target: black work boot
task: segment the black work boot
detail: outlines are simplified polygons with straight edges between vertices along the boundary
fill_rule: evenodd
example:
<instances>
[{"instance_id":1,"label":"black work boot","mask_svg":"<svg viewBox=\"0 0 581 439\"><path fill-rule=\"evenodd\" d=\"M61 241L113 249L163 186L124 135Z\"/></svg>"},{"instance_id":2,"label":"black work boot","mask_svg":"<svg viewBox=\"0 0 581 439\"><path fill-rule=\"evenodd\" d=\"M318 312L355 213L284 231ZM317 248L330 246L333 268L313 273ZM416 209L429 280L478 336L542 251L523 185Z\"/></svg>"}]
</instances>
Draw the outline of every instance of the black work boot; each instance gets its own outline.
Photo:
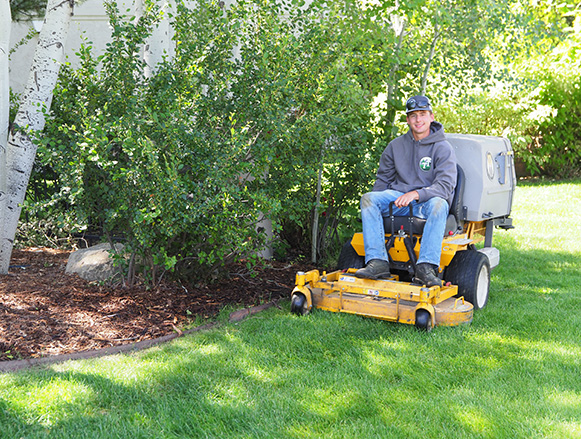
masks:
<instances>
[{"instance_id":1,"label":"black work boot","mask_svg":"<svg viewBox=\"0 0 581 439\"><path fill-rule=\"evenodd\" d=\"M372 259L367 263L366 267L360 269L355 272L355 276L360 278L375 279L389 279L391 276L388 262L384 260L378 259Z\"/></svg>"},{"instance_id":2,"label":"black work boot","mask_svg":"<svg viewBox=\"0 0 581 439\"><path fill-rule=\"evenodd\" d=\"M412 283L419 285L424 285L428 287L437 286L442 286L442 281L437 275L437 266L427 263L421 263L416 265L416 272Z\"/></svg>"}]
</instances>

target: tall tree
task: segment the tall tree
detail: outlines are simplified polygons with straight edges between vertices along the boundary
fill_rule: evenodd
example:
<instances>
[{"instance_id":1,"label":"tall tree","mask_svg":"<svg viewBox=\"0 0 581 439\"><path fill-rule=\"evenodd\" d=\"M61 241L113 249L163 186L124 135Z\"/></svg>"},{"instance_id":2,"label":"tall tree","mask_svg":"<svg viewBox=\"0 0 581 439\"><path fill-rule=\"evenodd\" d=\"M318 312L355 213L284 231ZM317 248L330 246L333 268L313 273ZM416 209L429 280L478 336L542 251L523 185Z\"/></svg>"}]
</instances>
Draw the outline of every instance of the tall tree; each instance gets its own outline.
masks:
<instances>
[{"instance_id":1,"label":"tall tree","mask_svg":"<svg viewBox=\"0 0 581 439\"><path fill-rule=\"evenodd\" d=\"M5 198L6 186L6 153L8 134L10 102L9 75L9 53L11 22L11 10L9 0L0 0L0 203Z\"/></svg>"},{"instance_id":2,"label":"tall tree","mask_svg":"<svg viewBox=\"0 0 581 439\"><path fill-rule=\"evenodd\" d=\"M59 67L63 60L66 37L73 12L74 1L48 0L44 23L41 31L29 77L13 126L9 133L6 154L6 195L0 202L0 275L8 272L13 243L29 179L33 166L37 148L31 137L31 132L43 130L45 124L44 109L50 107L53 91L58 77Z\"/></svg>"}]
</instances>

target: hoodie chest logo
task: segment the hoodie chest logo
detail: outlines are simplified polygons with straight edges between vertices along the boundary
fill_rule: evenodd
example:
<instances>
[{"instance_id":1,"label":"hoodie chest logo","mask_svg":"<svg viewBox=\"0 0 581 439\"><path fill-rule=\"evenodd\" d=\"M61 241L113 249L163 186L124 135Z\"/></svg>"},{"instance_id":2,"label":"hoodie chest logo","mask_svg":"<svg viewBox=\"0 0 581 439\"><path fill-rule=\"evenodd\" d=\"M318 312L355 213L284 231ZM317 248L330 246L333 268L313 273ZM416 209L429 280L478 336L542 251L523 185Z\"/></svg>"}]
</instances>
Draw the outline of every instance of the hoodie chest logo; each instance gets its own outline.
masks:
<instances>
[{"instance_id":1,"label":"hoodie chest logo","mask_svg":"<svg viewBox=\"0 0 581 439\"><path fill-rule=\"evenodd\" d=\"M420 159L419 165L420 169L424 171L429 171L432 167L432 158L430 157L424 157Z\"/></svg>"}]
</instances>

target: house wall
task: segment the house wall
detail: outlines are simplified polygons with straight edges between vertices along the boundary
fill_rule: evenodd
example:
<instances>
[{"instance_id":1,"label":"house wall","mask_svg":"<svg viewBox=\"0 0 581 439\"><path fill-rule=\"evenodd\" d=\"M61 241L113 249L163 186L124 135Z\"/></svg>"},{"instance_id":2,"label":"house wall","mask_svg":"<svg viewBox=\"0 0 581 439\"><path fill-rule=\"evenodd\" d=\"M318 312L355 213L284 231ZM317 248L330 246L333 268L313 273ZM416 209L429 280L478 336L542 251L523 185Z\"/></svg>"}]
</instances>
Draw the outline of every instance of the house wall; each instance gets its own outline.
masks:
<instances>
[{"instance_id":1,"label":"house wall","mask_svg":"<svg viewBox=\"0 0 581 439\"><path fill-rule=\"evenodd\" d=\"M83 37L92 42L94 48L100 51L104 50L106 43L111 34L102 0L88 0L79 5L75 6L75 13L70 26L65 48L68 62L72 60L74 54L79 48ZM21 93L26 85L38 38L38 33L42 27L42 20L37 21L13 23L11 37L11 49L18 46L10 55L10 86L14 92ZM21 43L32 30L34 36L23 44Z\"/></svg>"},{"instance_id":2,"label":"house wall","mask_svg":"<svg viewBox=\"0 0 581 439\"><path fill-rule=\"evenodd\" d=\"M104 52L111 35L111 30L102 0L77 0L71 22L65 47L66 60L74 66L76 62L75 54L79 49L82 43L92 45L94 55L99 55ZM21 93L26 85L38 38L38 33L42 26L42 20L30 22L12 23L11 48L18 46L10 56L10 86L15 93ZM174 52L172 46L172 30L169 24L169 19L165 18L154 31L147 48L143 53L144 59L152 69L166 54L171 58ZM117 0L120 11L130 16L134 16L141 8L142 0ZM172 0L159 0L165 10L171 9ZM33 29L35 34L31 39L22 44L21 43ZM226 8L237 0L223 0ZM303 8L307 7L313 0L306 0ZM236 49L232 56L237 56ZM196 0L190 0L193 4Z\"/></svg>"},{"instance_id":3,"label":"house wall","mask_svg":"<svg viewBox=\"0 0 581 439\"><path fill-rule=\"evenodd\" d=\"M91 45L95 54L99 55L103 53L111 35L111 30L102 0L88 0L76 5L69 30L65 47L66 59L74 65L76 61L75 53L79 50L82 43ZM10 86L15 93L21 93L26 85L38 38L38 33L42 26L42 20L29 22L13 23L11 37L11 49L16 48L10 57ZM153 34L149 50L145 55L145 59L153 66L162 59L164 51L171 56L171 30L166 19L160 25ZM133 16L140 7L140 0L119 2L119 10ZM35 31L33 37L22 45L21 43L31 31Z\"/></svg>"}]
</instances>

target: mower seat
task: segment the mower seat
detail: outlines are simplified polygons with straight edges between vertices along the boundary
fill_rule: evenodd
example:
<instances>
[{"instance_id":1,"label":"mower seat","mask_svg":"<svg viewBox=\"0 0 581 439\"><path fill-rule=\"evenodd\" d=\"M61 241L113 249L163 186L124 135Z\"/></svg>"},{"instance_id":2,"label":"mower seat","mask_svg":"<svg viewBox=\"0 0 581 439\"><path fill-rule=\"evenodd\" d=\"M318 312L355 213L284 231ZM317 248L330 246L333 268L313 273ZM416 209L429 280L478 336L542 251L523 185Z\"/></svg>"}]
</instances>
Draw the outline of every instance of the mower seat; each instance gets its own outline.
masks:
<instances>
[{"instance_id":1,"label":"mower seat","mask_svg":"<svg viewBox=\"0 0 581 439\"><path fill-rule=\"evenodd\" d=\"M461 167L457 164L457 182L452 202L446 224L445 235L456 232L462 228L464 218L463 211L463 197L465 182L465 174ZM410 234L422 235L427 220L413 216L396 216L390 217L389 215L383 217L384 230L386 234L396 233L402 228ZM412 231L414 233L410 233L410 226Z\"/></svg>"}]
</instances>

